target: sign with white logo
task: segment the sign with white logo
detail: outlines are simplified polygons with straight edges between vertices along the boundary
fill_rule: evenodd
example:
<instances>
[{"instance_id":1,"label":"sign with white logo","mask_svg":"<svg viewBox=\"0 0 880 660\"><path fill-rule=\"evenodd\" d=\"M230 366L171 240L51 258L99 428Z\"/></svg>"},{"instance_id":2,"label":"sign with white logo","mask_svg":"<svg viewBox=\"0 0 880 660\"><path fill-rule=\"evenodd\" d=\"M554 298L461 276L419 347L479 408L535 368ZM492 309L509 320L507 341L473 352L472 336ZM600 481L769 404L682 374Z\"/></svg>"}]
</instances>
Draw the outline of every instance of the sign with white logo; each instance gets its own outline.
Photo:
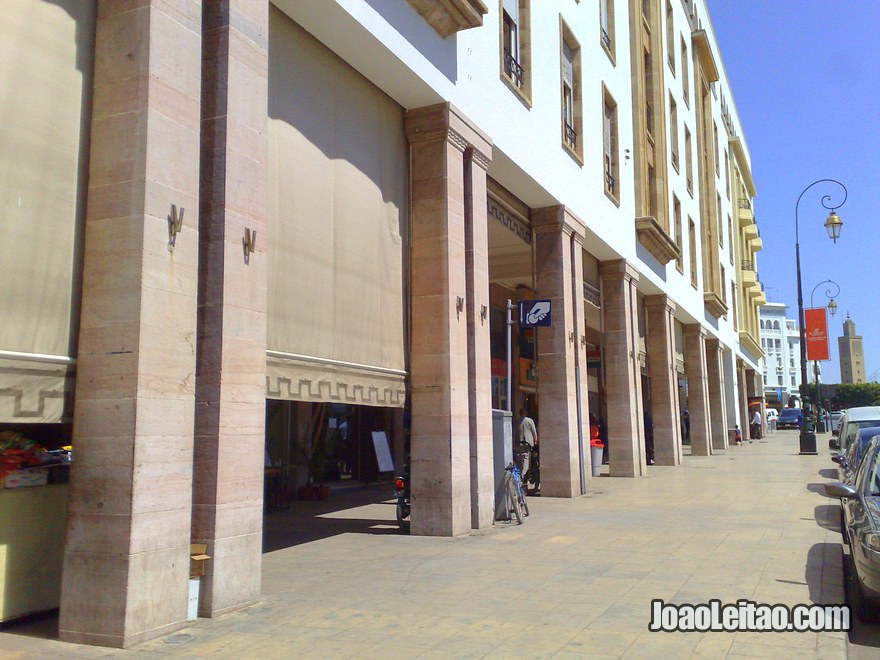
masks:
<instances>
[{"instance_id":1,"label":"sign with white logo","mask_svg":"<svg viewBox=\"0 0 880 660\"><path fill-rule=\"evenodd\" d=\"M543 326L548 328L551 324L551 300L526 300L518 302L519 323L520 327L538 327Z\"/></svg>"}]
</instances>

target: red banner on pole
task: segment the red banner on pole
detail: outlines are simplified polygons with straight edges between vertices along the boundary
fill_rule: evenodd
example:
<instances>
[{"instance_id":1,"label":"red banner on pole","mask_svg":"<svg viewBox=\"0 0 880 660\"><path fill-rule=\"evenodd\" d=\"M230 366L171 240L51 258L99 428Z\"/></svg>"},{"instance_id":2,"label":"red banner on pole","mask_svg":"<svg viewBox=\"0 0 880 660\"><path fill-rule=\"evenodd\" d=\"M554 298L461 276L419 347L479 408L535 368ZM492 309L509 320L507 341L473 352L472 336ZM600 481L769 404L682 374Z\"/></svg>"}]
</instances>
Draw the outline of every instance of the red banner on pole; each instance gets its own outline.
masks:
<instances>
[{"instance_id":1,"label":"red banner on pole","mask_svg":"<svg viewBox=\"0 0 880 660\"><path fill-rule=\"evenodd\" d=\"M829 359L829 346L828 341L826 307L819 308L805 309L805 327L807 360L814 361L823 361Z\"/></svg>"}]
</instances>

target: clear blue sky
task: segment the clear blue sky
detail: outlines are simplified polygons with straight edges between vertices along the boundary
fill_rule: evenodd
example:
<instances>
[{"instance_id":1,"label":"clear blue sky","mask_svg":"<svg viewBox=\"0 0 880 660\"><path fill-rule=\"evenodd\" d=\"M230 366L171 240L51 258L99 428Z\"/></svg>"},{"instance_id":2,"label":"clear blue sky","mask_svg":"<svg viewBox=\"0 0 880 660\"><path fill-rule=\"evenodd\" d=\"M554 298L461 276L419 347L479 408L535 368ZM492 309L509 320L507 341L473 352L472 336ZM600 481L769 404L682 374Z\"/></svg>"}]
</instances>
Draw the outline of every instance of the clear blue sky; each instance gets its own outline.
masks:
<instances>
[{"instance_id":1,"label":"clear blue sky","mask_svg":"<svg viewBox=\"0 0 880 660\"><path fill-rule=\"evenodd\" d=\"M848 311L863 339L867 381L880 379L880 194L880 2L874 0L707 0L710 16L751 157L753 176L758 194L754 205L764 247L757 257L760 278L770 301L790 304L789 318L797 318L795 255L795 206L798 196L813 181L824 178L839 179L849 190L849 199L837 212L844 223L839 241L834 245L822 226L828 213L820 204L823 194L831 195L833 204L841 198L841 189L833 184L815 185L801 200L798 217L805 308L810 306L810 291L823 280L832 279L840 285L837 316L828 318L832 361L823 363L823 382L840 382L837 343ZM816 290L814 300L817 307L826 303L825 286Z\"/></svg>"}]
</instances>

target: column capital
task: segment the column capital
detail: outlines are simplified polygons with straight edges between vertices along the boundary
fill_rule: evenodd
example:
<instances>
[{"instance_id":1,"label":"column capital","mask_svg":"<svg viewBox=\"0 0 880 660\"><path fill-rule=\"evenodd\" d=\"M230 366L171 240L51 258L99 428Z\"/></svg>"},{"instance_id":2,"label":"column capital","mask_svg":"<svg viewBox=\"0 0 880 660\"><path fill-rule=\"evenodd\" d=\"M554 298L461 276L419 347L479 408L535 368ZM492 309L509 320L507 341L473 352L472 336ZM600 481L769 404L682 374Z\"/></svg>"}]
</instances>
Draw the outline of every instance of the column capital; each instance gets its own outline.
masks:
<instances>
[{"instance_id":1,"label":"column capital","mask_svg":"<svg viewBox=\"0 0 880 660\"><path fill-rule=\"evenodd\" d=\"M616 259L618 260L601 261L599 269L601 279L627 279L636 284L639 280L639 273L635 266L625 259Z\"/></svg>"},{"instance_id":2,"label":"column capital","mask_svg":"<svg viewBox=\"0 0 880 660\"><path fill-rule=\"evenodd\" d=\"M664 307L669 314L674 314L677 309L676 303L666 294L655 294L651 295L644 296L644 303L646 308L659 308Z\"/></svg>"},{"instance_id":3,"label":"column capital","mask_svg":"<svg viewBox=\"0 0 880 660\"><path fill-rule=\"evenodd\" d=\"M574 236L575 241L582 245L584 240L585 225L579 218L564 205L558 205L531 210L530 218L532 226L536 234L555 232L561 232L568 236Z\"/></svg>"},{"instance_id":4,"label":"column capital","mask_svg":"<svg viewBox=\"0 0 880 660\"><path fill-rule=\"evenodd\" d=\"M463 152L469 149L472 151L472 161L486 171L492 158L492 140L474 124L457 108L450 102L446 102L405 111L405 131L410 144L427 143L445 140Z\"/></svg>"},{"instance_id":5,"label":"column capital","mask_svg":"<svg viewBox=\"0 0 880 660\"><path fill-rule=\"evenodd\" d=\"M707 333L705 328L699 323L690 323L688 324L683 324L683 331L686 336L694 336L694 335L702 337L705 340Z\"/></svg>"},{"instance_id":6,"label":"column capital","mask_svg":"<svg viewBox=\"0 0 880 660\"><path fill-rule=\"evenodd\" d=\"M711 336L707 336L705 341L707 349L708 350L721 352L723 350L723 346L719 338Z\"/></svg>"}]
</instances>

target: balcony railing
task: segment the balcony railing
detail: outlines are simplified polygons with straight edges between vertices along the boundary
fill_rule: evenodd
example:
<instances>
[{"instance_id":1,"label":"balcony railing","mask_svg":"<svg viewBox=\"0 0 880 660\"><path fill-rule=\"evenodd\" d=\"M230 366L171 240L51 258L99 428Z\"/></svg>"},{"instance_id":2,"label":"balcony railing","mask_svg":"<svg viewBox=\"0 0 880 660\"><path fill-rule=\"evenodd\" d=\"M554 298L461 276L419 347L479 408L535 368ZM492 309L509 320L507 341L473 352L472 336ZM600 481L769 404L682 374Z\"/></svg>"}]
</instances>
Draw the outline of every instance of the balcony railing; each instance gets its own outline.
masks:
<instances>
[{"instance_id":1,"label":"balcony railing","mask_svg":"<svg viewBox=\"0 0 880 660\"><path fill-rule=\"evenodd\" d=\"M524 69L510 52L505 49L504 54L504 73L515 83L517 87L522 87L523 81Z\"/></svg>"},{"instance_id":2,"label":"balcony railing","mask_svg":"<svg viewBox=\"0 0 880 660\"><path fill-rule=\"evenodd\" d=\"M742 260L741 263L741 269L745 271L754 271L754 265L752 261L750 260Z\"/></svg>"},{"instance_id":3,"label":"balcony railing","mask_svg":"<svg viewBox=\"0 0 880 660\"><path fill-rule=\"evenodd\" d=\"M751 210L751 203L749 199L745 197L738 197L738 207L742 209L746 209Z\"/></svg>"},{"instance_id":4,"label":"balcony railing","mask_svg":"<svg viewBox=\"0 0 880 660\"><path fill-rule=\"evenodd\" d=\"M563 123L564 127L564 131L565 141L568 146L574 149L577 145L577 133L574 128L568 123L564 121Z\"/></svg>"},{"instance_id":5,"label":"balcony railing","mask_svg":"<svg viewBox=\"0 0 880 660\"><path fill-rule=\"evenodd\" d=\"M606 187L609 192L615 193L615 183L616 185L615 179L609 170L605 172Z\"/></svg>"}]
</instances>

